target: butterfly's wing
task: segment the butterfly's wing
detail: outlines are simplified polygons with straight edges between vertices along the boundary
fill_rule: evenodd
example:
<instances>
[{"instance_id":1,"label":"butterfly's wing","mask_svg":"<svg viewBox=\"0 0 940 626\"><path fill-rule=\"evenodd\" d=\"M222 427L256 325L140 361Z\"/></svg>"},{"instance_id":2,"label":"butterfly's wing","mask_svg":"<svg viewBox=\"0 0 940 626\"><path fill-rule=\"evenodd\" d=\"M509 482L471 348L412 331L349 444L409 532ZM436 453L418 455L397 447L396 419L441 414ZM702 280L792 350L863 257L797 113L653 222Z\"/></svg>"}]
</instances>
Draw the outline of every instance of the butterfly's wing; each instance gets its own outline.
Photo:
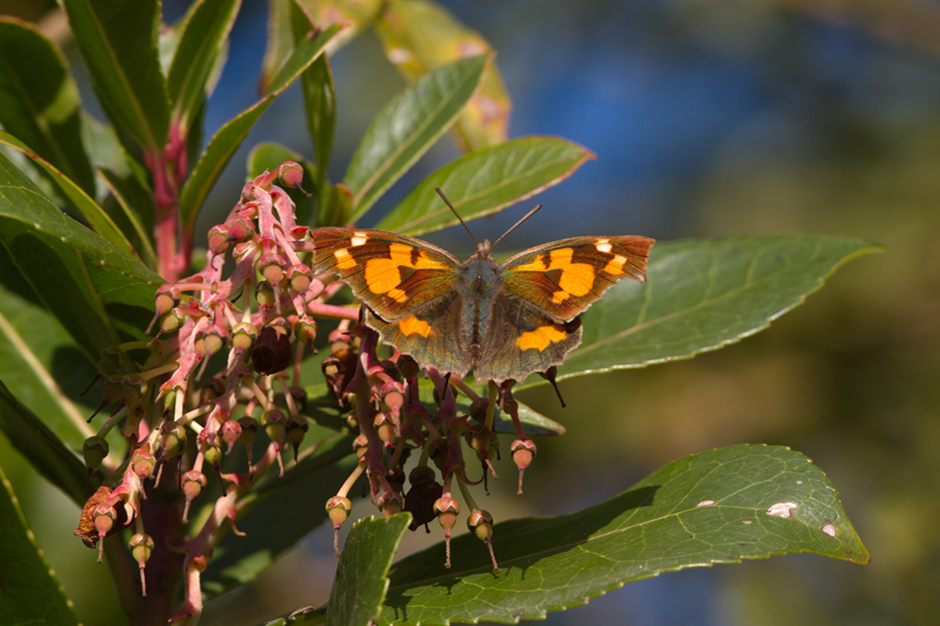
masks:
<instances>
[{"instance_id":1,"label":"butterfly's wing","mask_svg":"<svg viewBox=\"0 0 940 626\"><path fill-rule=\"evenodd\" d=\"M461 378L466 375L472 363L467 343L460 338L460 297L457 292L452 290L394 322L388 322L380 318L371 309L366 309L364 323L378 332L383 342L393 346L400 352L411 355L421 367L433 367L443 373L449 372Z\"/></svg>"},{"instance_id":2,"label":"butterfly's wing","mask_svg":"<svg viewBox=\"0 0 940 626\"><path fill-rule=\"evenodd\" d=\"M331 272L337 274L366 306L364 323L378 332L382 341L411 356L423 367L429 366L461 376L465 375L471 363L465 347L456 339L460 312L460 296L452 287L458 276L457 259L445 251L418 239L379 230L336 228L318 228L310 231L315 246L313 267L316 273Z\"/></svg>"},{"instance_id":3,"label":"butterfly's wing","mask_svg":"<svg viewBox=\"0 0 940 626\"><path fill-rule=\"evenodd\" d=\"M492 320L483 336L483 345L474 372L478 380L524 380L530 373L547 371L552 365L560 365L568 352L580 344L582 330L578 315L584 311L618 280L628 277L645 283L645 270L652 239L636 236L619 237L578 237L557 241L527 250L509 259L501 268L502 288L493 301Z\"/></svg>"},{"instance_id":4,"label":"butterfly's wing","mask_svg":"<svg viewBox=\"0 0 940 626\"><path fill-rule=\"evenodd\" d=\"M512 296L526 301L558 322L568 322L583 312L616 282L624 278L645 282L645 273L649 251L655 240L640 236L621 236L617 237L578 237L561 240L529 249L507 260L503 265L502 281L505 292Z\"/></svg>"},{"instance_id":5,"label":"butterfly's wing","mask_svg":"<svg viewBox=\"0 0 940 626\"><path fill-rule=\"evenodd\" d=\"M397 321L415 309L442 296L449 291L457 275L457 259L445 251L421 240L380 230L337 228L317 228L310 231L315 248L313 267L316 273L333 272L351 288L355 296L386 321Z\"/></svg>"},{"instance_id":6,"label":"butterfly's wing","mask_svg":"<svg viewBox=\"0 0 940 626\"><path fill-rule=\"evenodd\" d=\"M559 322L527 303L503 292L494 302L492 309L492 322L484 335L477 363L474 367L474 376L480 382L492 380L498 383L511 379L522 382L530 373L547 371L551 367L562 363L567 353L581 343L581 320L576 317L568 322Z\"/></svg>"}]
</instances>

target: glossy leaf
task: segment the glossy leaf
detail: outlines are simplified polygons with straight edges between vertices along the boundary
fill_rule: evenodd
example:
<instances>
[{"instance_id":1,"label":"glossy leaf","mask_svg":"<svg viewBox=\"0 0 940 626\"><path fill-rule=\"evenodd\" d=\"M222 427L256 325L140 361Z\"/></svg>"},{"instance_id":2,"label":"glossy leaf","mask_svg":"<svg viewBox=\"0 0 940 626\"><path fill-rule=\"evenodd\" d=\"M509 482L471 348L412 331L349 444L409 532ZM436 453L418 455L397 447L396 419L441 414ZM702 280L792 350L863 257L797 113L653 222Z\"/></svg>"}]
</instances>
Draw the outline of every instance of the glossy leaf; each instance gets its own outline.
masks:
<instances>
[{"instance_id":1,"label":"glossy leaf","mask_svg":"<svg viewBox=\"0 0 940 626\"><path fill-rule=\"evenodd\" d=\"M69 199L82 216L97 233L121 251L129 255L133 254L133 249L124 234L116 225L110 217L85 191L46 160L40 157L27 146L5 131L0 130L0 145L5 145L17 150L30 158L47 173L65 197Z\"/></svg>"},{"instance_id":2,"label":"glossy leaf","mask_svg":"<svg viewBox=\"0 0 940 626\"><path fill-rule=\"evenodd\" d=\"M183 188L180 199L180 210L185 232L191 236L198 213L210 191L233 155L255 123L280 93L285 89L320 55L331 38L341 29L338 25L322 31L315 39L307 38L294 52L279 72L268 93L254 105L223 125L210 142Z\"/></svg>"},{"instance_id":3,"label":"glossy leaf","mask_svg":"<svg viewBox=\"0 0 940 626\"><path fill-rule=\"evenodd\" d=\"M3 547L3 556L0 560L0 576L3 592L0 596L0 624L47 624L59 626L79 625L78 616L57 579L30 529L9 482L0 467L0 535Z\"/></svg>"},{"instance_id":4,"label":"glossy leaf","mask_svg":"<svg viewBox=\"0 0 940 626\"><path fill-rule=\"evenodd\" d=\"M17 400L34 414L42 416L42 423L54 432L70 449L79 450L85 438L95 433L94 429L85 422L92 411L77 407L70 399L78 395L94 379L95 369L82 354L64 328L52 314L43 307L12 261L4 248L0 247L0 378Z\"/></svg>"},{"instance_id":5,"label":"glossy leaf","mask_svg":"<svg viewBox=\"0 0 940 626\"><path fill-rule=\"evenodd\" d=\"M45 307L54 314L91 361L95 363L101 350L129 338L142 338L144 328L152 316L154 291L162 280L134 259L120 252L98 235L65 215L38 191L35 185L17 169L0 152L0 241L28 284Z\"/></svg>"},{"instance_id":6,"label":"glossy leaf","mask_svg":"<svg viewBox=\"0 0 940 626\"><path fill-rule=\"evenodd\" d=\"M114 217L115 221L127 235L141 259L148 267L157 268L156 254L152 240L153 226L153 217L155 213L154 200L148 189L142 186L134 176L121 177L109 170L98 170L111 196L111 206L117 206L121 212Z\"/></svg>"},{"instance_id":7,"label":"glossy leaf","mask_svg":"<svg viewBox=\"0 0 940 626\"><path fill-rule=\"evenodd\" d=\"M69 73L62 52L32 25L10 18L0 18L0 125L60 171L88 194L93 196L95 192L94 174L82 140L81 130L80 99L77 87Z\"/></svg>"},{"instance_id":8,"label":"glossy leaf","mask_svg":"<svg viewBox=\"0 0 940 626\"><path fill-rule=\"evenodd\" d=\"M387 0L376 24L376 31L380 38L387 57L411 84L428 71L468 56L494 53L493 48L479 33L465 26L437 3L423 0ZM496 62L492 61L486 69L480 89L473 97L456 122L454 134L462 150L468 152L499 144L507 140L511 104Z\"/></svg>"},{"instance_id":9,"label":"glossy leaf","mask_svg":"<svg viewBox=\"0 0 940 626\"><path fill-rule=\"evenodd\" d=\"M817 235L735 237L713 241L693 241L656 244L652 250L645 286L630 280L620 281L581 317L584 330L582 344L568 354L565 363L558 368L559 379L597 372L644 366L654 363L691 357L699 353L717 349L767 328L771 322L802 303L808 295L820 288L828 276L844 263L860 255L878 251L880 247L865 241ZM527 387L544 382L531 376Z\"/></svg>"},{"instance_id":10,"label":"glossy leaf","mask_svg":"<svg viewBox=\"0 0 940 626\"><path fill-rule=\"evenodd\" d=\"M326 626L369 626L374 618L379 615L389 582L387 574L398 546L411 521L409 513L376 519L372 516L361 519L355 523L344 544L326 611Z\"/></svg>"},{"instance_id":11,"label":"glossy leaf","mask_svg":"<svg viewBox=\"0 0 940 626\"><path fill-rule=\"evenodd\" d=\"M58 437L26 407L16 399L4 383L0 380L0 429L13 445L30 463L38 472L80 506L85 502L84 489L86 468L76 455L66 448Z\"/></svg>"},{"instance_id":12,"label":"glossy leaf","mask_svg":"<svg viewBox=\"0 0 940 626\"><path fill-rule=\"evenodd\" d=\"M590 508L566 515L513 520L495 525L493 543L501 570L494 575L486 549L473 535L465 534L452 541L452 570L443 568L443 546L436 546L400 561L393 568L385 609L377 623L427 625L485 621L515 623L521 619L543 619L548 612L576 606L630 582L689 567L700 567L805 551L864 564L870 556L846 516L832 483L804 456L783 447L740 444L689 456L668 464L618 496Z\"/></svg>"},{"instance_id":13,"label":"glossy leaf","mask_svg":"<svg viewBox=\"0 0 940 626\"><path fill-rule=\"evenodd\" d=\"M149 154L160 154L165 146L169 127L169 102L166 83L159 64L157 34L160 23L160 4L158 0L62 0L79 50L91 75L98 97L105 111L116 127L130 135Z\"/></svg>"},{"instance_id":14,"label":"glossy leaf","mask_svg":"<svg viewBox=\"0 0 940 626\"><path fill-rule=\"evenodd\" d=\"M375 119L356 150L345 176L344 183L354 194L354 222L367 212L374 203L449 128L479 85L488 57L482 55L461 60L430 72L386 105Z\"/></svg>"},{"instance_id":15,"label":"glossy leaf","mask_svg":"<svg viewBox=\"0 0 940 626\"><path fill-rule=\"evenodd\" d=\"M457 224L457 220L434 189L439 186L465 221L496 213L509 206L533 196L567 178L586 161L595 157L592 152L576 144L559 138L531 136L516 139L506 143L469 154L439 169L426 178L381 221L377 228L414 235L420 234Z\"/></svg>"},{"instance_id":16,"label":"glossy leaf","mask_svg":"<svg viewBox=\"0 0 940 626\"><path fill-rule=\"evenodd\" d=\"M311 66L300 77L301 90L303 95L305 116L312 141L316 166L314 182L314 193L318 196L320 206L324 204L329 194L327 186L327 173L332 154L336 120L336 97L332 71L328 56L324 54L319 56ZM295 38L301 35L304 29L309 26L309 18L297 3L291 3L291 15Z\"/></svg>"},{"instance_id":17,"label":"glossy leaf","mask_svg":"<svg viewBox=\"0 0 940 626\"><path fill-rule=\"evenodd\" d=\"M203 104L212 77L216 70L221 53L225 48L240 5L240 0L201 0L188 10L185 20L179 28L179 38L167 78L168 93L173 112L173 122L185 131L190 127L196 112Z\"/></svg>"}]
</instances>

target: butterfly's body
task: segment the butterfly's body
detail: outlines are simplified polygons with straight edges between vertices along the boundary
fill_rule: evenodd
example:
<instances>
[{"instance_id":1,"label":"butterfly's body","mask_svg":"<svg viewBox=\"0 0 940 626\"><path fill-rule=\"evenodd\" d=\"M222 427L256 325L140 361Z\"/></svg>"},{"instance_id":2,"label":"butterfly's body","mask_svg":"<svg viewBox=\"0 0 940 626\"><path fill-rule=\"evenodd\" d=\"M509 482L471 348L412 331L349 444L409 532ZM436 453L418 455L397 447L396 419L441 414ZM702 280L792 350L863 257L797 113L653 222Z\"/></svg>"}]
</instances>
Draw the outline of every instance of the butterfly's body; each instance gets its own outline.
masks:
<instances>
[{"instance_id":1,"label":"butterfly's body","mask_svg":"<svg viewBox=\"0 0 940 626\"><path fill-rule=\"evenodd\" d=\"M322 228L311 231L315 247L314 267L320 272L335 272L365 304L364 323L378 332L382 341L411 356L423 367L430 367L462 377L472 370L478 381L523 380L529 373L542 372L562 362L566 354L581 342L580 315L617 280L627 276L643 282L647 255L653 240L643 237L578 237L554 242L522 252L499 266L491 256L489 241L479 245L476 253L463 263L445 251L424 241L384 231L358 229Z\"/></svg>"}]
</instances>

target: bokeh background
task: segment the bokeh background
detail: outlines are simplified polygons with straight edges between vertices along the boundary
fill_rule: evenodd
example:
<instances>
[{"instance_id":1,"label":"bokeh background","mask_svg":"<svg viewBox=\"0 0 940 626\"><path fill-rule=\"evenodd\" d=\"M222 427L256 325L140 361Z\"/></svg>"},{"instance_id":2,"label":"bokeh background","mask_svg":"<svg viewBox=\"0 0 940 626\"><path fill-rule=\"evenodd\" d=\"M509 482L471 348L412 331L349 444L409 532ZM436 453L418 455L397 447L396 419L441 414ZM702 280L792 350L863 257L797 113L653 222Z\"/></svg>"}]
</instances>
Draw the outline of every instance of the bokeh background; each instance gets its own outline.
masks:
<instances>
[{"instance_id":1,"label":"bokeh background","mask_svg":"<svg viewBox=\"0 0 940 626\"><path fill-rule=\"evenodd\" d=\"M770 0L758 3L741 0L452 0L441 3L492 43L513 101L511 135L550 134L577 141L598 155L568 180L536 198L546 207L511 238L516 248L574 234L644 234L661 240L759 233L821 233L857 237L884 244L886 252L857 259L837 271L824 288L768 330L731 347L687 361L563 382L568 408L562 411L546 386L519 397L567 426L567 435L539 442L539 455L526 476L526 494L517 498L508 459L497 466L503 476L486 505L498 518L572 511L613 496L664 463L701 450L741 442L782 444L805 453L830 476L873 560L865 567L805 554L671 574L632 584L570 611L550 615L547 624L818 625L923 625L940 623L940 137L940 5L924 0ZM38 478L8 465L16 456L2 440L0 452L46 554L88 624L120 623L106 569L71 534L79 511ZM251 587L211 602L205 624L251 624L326 598L335 563L329 532L315 531ZM404 84L369 30L332 58L340 113L332 179L337 181L371 118ZM207 112L208 134L255 101L266 27L266 2L246 0L233 34L230 59ZM248 147L259 141L277 141L311 155L296 88L269 109L213 194L211 212L223 216L238 198ZM425 175L459 154L446 138L377 207L363 225L373 223ZM472 224L478 238L499 236L521 210ZM0 1L0 11L40 18L52 3ZM455 230L428 237L460 255L472 249L464 232ZM164 0L164 13L170 21L185 11L185 0ZM405 538L408 551L439 539L420 532ZM71 67L82 72L73 49ZM208 210L202 228L214 223Z\"/></svg>"}]
</instances>

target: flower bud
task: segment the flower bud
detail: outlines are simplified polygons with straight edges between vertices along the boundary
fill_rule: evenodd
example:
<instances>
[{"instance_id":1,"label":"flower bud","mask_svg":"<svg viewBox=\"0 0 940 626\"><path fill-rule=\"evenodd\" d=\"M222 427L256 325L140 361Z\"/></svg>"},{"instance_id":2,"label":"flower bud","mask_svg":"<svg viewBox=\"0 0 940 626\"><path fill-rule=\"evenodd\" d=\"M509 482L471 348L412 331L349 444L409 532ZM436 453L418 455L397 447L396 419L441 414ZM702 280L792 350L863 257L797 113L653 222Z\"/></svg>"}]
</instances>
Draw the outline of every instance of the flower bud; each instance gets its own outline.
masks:
<instances>
[{"instance_id":1,"label":"flower bud","mask_svg":"<svg viewBox=\"0 0 940 626\"><path fill-rule=\"evenodd\" d=\"M261 281L255 285L255 297L259 305L263 307L272 307L276 305L276 298L274 290L271 284L267 281Z\"/></svg>"},{"instance_id":2,"label":"flower bud","mask_svg":"<svg viewBox=\"0 0 940 626\"><path fill-rule=\"evenodd\" d=\"M246 351L250 350L258 334L258 330L253 324L245 322L241 322L236 324L233 330L232 344L235 349Z\"/></svg>"},{"instance_id":3,"label":"flower bud","mask_svg":"<svg viewBox=\"0 0 940 626\"><path fill-rule=\"evenodd\" d=\"M188 514L192 501L200 494L202 490L207 484L207 480L204 474L197 470L190 470L183 475L182 480L182 487L185 497L185 503L183 513L183 521L188 523Z\"/></svg>"},{"instance_id":4,"label":"flower bud","mask_svg":"<svg viewBox=\"0 0 940 626\"><path fill-rule=\"evenodd\" d=\"M226 445L226 453L231 453L232 448L236 442L241 438L243 431L242 426L238 420L227 419L221 426L219 430L219 435Z\"/></svg>"},{"instance_id":5,"label":"flower bud","mask_svg":"<svg viewBox=\"0 0 940 626\"><path fill-rule=\"evenodd\" d=\"M365 466L367 462L365 458L368 448L368 439L364 434L360 434L355 439L353 443L353 449L359 460L359 465Z\"/></svg>"},{"instance_id":6,"label":"flower bud","mask_svg":"<svg viewBox=\"0 0 940 626\"><path fill-rule=\"evenodd\" d=\"M393 417L387 413L381 412L374 417L374 425L376 432L387 448L391 446L396 441L398 434L398 427Z\"/></svg>"},{"instance_id":7,"label":"flower bud","mask_svg":"<svg viewBox=\"0 0 940 626\"><path fill-rule=\"evenodd\" d=\"M302 294L306 293L310 286L313 275L312 269L303 263L291 266L288 270L287 275L291 290L298 294Z\"/></svg>"},{"instance_id":8,"label":"flower bud","mask_svg":"<svg viewBox=\"0 0 940 626\"><path fill-rule=\"evenodd\" d=\"M148 535L144 533L136 533L131 538L129 545L132 557L138 564L140 572L142 594L143 598L147 596L146 585L146 580L144 572L146 564L150 557L155 546L153 539Z\"/></svg>"},{"instance_id":9,"label":"flower bud","mask_svg":"<svg viewBox=\"0 0 940 626\"><path fill-rule=\"evenodd\" d=\"M133 454L130 461L131 467L141 480L145 480L152 476L154 468L156 464L156 457L145 447L137 449Z\"/></svg>"},{"instance_id":10,"label":"flower bud","mask_svg":"<svg viewBox=\"0 0 940 626\"><path fill-rule=\"evenodd\" d=\"M102 436L95 435L87 438L83 444L83 457L87 468L93 470L100 466L100 465L107 456L109 452L109 444Z\"/></svg>"},{"instance_id":11,"label":"flower bud","mask_svg":"<svg viewBox=\"0 0 940 626\"><path fill-rule=\"evenodd\" d=\"M378 509L387 517L400 513L403 507L403 499L398 493L391 491L385 491L378 497L376 504Z\"/></svg>"},{"instance_id":12,"label":"flower bud","mask_svg":"<svg viewBox=\"0 0 940 626\"><path fill-rule=\"evenodd\" d=\"M281 183L286 186L292 188L299 187L302 180L304 171L301 165L292 161L285 161L278 167L278 177Z\"/></svg>"},{"instance_id":13,"label":"flower bud","mask_svg":"<svg viewBox=\"0 0 940 626\"><path fill-rule=\"evenodd\" d=\"M231 241L229 236L228 229L225 224L219 224L211 227L208 232L208 248L214 255L222 255L231 245Z\"/></svg>"},{"instance_id":14,"label":"flower bud","mask_svg":"<svg viewBox=\"0 0 940 626\"><path fill-rule=\"evenodd\" d=\"M526 438L524 439L517 439L512 442L510 449L513 461L519 470L518 494L522 494L522 488L524 471L529 465L533 459L536 453L536 444L530 439Z\"/></svg>"},{"instance_id":15,"label":"flower bud","mask_svg":"<svg viewBox=\"0 0 940 626\"><path fill-rule=\"evenodd\" d=\"M436 500L433 506L433 510L438 520L444 531L445 539L445 568L451 568L450 543L452 529L456 523L456 519L459 513L459 503L447 494Z\"/></svg>"},{"instance_id":16,"label":"flower bud","mask_svg":"<svg viewBox=\"0 0 940 626\"><path fill-rule=\"evenodd\" d=\"M160 332L163 334L173 334L184 324L185 317L179 308L172 308L161 320L161 328Z\"/></svg>"},{"instance_id":17,"label":"flower bud","mask_svg":"<svg viewBox=\"0 0 940 626\"><path fill-rule=\"evenodd\" d=\"M186 429L181 425L174 422L167 422L162 428L160 446L166 458L173 458L179 455L186 440Z\"/></svg>"},{"instance_id":18,"label":"flower bud","mask_svg":"<svg viewBox=\"0 0 940 626\"><path fill-rule=\"evenodd\" d=\"M278 409L274 408L264 412L261 417L261 424L264 428L266 433L271 441L279 443L284 441L286 433L285 418L282 412Z\"/></svg>"},{"instance_id":19,"label":"flower bud","mask_svg":"<svg viewBox=\"0 0 940 626\"><path fill-rule=\"evenodd\" d=\"M293 333L296 338L304 343L309 347L314 350L314 341L317 335L318 327L316 320L307 316L305 316L297 320L293 327Z\"/></svg>"},{"instance_id":20,"label":"flower bud","mask_svg":"<svg viewBox=\"0 0 940 626\"><path fill-rule=\"evenodd\" d=\"M98 373L103 376L109 376L115 372L124 362L124 354L121 350L114 348L108 348L101 351L97 367Z\"/></svg>"},{"instance_id":21,"label":"flower bud","mask_svg":"<svg viewBox=\"0 0 940 626\"><path fill-rule=\"evenodd\" d=\"M278 255L271 253L262 255L258 263L259 270L266 282L273 286L278 286L284 276L284 269L281 260Z\"/></svg>"},{"instance_id":22,"label":"flower bud","mask_svg":"<svg viewBox=\"0 0 940 626\"><path fill-rule=\"evenodd\" d=\"M164 315L179 304L180 298L179 293L175 286L165 284L158 288L155 298L155 307L158 315Z\"/></svg>"},{"instance_id":23,"label":"flower bud","mask_svg":"<svg viewBox=\"0 0 940 626\"><path fill-rule=\"evenodd\" d=\"M236 217L227 223L227 230L230 241L237 244L250 240L255 235L255 231L251 221L243 217Z\"/></svg>"},{"instance_id":24,"label":"flower bud","mask_svg":"<svg viewBox=\"0 0 940 626\"><path fill-rule=\"evenodd\" d=\"M499 567L495 555L492 544L493 530L493 518L489 512L478 508L469 515L467 522L468 529L472 531L478 538L486 544L489 550L493 566L494 573L499 571Z\"/></svg>"},{"instance_id":25,"label":"flower bud","mask_svg":"<svg viewBox=\"0 0 940 626\"><path fill-rule=\"evenodd\" d=\"M338 543L339 529L346 520L351 509L351 503L349 499L343 496L336 495L330 498L327 502L325 507L329 517L333 524L334 532L334 548L337 556L341 556Z\"/></svg>"}]
</instances>

